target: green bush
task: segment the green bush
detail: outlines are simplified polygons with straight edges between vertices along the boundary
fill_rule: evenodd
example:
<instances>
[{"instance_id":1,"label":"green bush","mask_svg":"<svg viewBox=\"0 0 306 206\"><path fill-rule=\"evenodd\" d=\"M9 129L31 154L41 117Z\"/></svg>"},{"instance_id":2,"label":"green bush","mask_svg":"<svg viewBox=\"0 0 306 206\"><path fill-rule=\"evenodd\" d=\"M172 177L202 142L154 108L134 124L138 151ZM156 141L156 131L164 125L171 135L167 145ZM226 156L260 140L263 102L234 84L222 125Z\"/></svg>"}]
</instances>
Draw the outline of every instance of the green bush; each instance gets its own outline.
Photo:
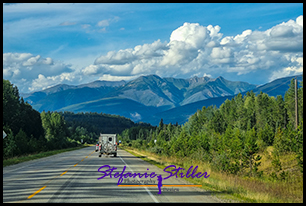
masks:
<instances>
[{"instance_id":1,"label":"green bush","mask_svg":"<svg viewBox=\"0 0 306 206\"><path fill-rule=\"evenodd\" d=\"M165 151L164 150L162 147L158 146L155 146L151 148L150 147L150 151L156 154L161 154Z\"/></svg>"}]
</instances>

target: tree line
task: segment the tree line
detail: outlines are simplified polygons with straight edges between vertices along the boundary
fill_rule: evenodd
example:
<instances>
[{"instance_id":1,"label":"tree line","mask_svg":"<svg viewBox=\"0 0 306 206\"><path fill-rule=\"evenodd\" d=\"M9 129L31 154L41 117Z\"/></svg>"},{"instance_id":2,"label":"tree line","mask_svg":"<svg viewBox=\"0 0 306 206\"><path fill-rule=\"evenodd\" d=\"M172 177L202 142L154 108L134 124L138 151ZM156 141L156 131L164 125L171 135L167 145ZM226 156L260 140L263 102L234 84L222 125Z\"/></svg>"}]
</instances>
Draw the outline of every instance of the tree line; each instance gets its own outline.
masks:
<instances>
[{"instance_id":1,"label":"tree line","mask_svg":"<svg viewBox=\"0 0 306 206\"><path fill-rule=\"evenodd\" d=\"M191 116L188 121L183 125L164 124L162 118L158 127L134 127L123 131L120 137L124 145L128 145L136 148L145 149L158 154L169 156L184 157L188 157L209 162L213 169L236 175L241 174L249 176L262 176L262 172L258 171L258 167L261 163L261 157L258 153L265 150L269 145L274 147L272 163L275 169L271 174L274 178L283 178L287 175L284 171L280 172L281 168L279 156L287 152L294 152L298 161L301 172L303 172L303 86L301 82L298 92L298 112L299 120L297 129L295 129L295 99L294 80L292 79L290 86L285 95L284 98L280 95L276 97L271 97L267 94L262 92L257 95L251 91L242 96L240 93L230 100L228 98L218 109L214 106L204 107Z\"/></svg>"},{"instance_id":2,"label":"tree line","mask_svg":"<svg viewBox=\"0 0 306 206\"><path fill-rule=\"evenodd\" d=\"M146 123L135 123L131 120L125 117L119 116L120 115L115 115L93 112L83 112L75 113L67 111L64 112L59 112L59 114L63 116L67 123L67 127L71 127L74 129L78 126L80 126L87 129L88 131L99 135L101 133L109 133L111 134L118 133L118 134L128 128L135 127L139 125L146 126L150 125Z\"/></svg>"},{"instance_id":3,"label":"tree line","mask_svg":"<svg viewBox=\"0 0 306 206\"><path fill-rule=\"evenodd\" d=\"M3 80L3 131L7 133L7 137L3 139L3 159L50 150L62 149L81 145L81 141L89 143L96 143L100 133L121 133L124 129L139 125L147 125L149 124L142 123L136 124L129 119L115 115L88 112L84 113L83 112L75 114L71 112L56 112L44 111L40 113L31 107L33 106L26 102L20 96L17 86L12 85L8 80Z\"/></svg>"}]
</instances>

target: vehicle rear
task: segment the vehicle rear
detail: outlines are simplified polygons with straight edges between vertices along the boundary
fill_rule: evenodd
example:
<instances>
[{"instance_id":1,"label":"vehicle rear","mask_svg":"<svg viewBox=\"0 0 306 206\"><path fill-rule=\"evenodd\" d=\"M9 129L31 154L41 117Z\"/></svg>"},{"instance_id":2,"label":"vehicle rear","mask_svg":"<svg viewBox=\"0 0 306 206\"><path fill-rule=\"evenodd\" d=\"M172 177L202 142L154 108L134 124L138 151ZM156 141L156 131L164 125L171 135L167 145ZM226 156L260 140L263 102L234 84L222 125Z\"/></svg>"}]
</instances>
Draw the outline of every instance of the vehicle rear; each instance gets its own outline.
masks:
<instances>
[{"instance_id":1,"label":"vehicle rear","mask_svg":"<svg viewBox=\"0 0 306 206\"><path fill-rule=\"evenodd\" d=\"M116 134L100 134L99 140L99 150L100 154L99 156L100 158L102 154L109 155L113 154L115 158L117 155L117 147L116 143L117 139Z\"/></svg>"}]
</instances>

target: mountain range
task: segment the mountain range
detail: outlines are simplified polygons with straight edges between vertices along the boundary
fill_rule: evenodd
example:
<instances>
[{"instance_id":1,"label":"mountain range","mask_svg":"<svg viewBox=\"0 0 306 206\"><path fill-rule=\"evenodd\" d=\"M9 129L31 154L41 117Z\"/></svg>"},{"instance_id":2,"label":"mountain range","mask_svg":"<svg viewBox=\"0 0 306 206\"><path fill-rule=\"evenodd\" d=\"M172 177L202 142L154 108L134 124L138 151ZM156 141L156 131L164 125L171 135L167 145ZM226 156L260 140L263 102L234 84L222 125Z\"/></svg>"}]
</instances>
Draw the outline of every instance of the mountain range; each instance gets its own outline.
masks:
<instances>
[{"instance_id":1,"label":"mountain range","mask_svg":"<svg viewBox=\"0 0 306 206\"><path fill-rule=\"evenodd\" d=\"M75 85L60 84L41 91L24 94L21 94L25 100L33 106L33 108L39 111L60 111L83 112L100 112L124 116L133 120L146 122L157 125L162 117L165 123L173 122L181 124L187 121L189 116L204 106L216 105L218 107L227 99L233 98L236 94L241 93L243 94L251 90L256 93L262 91L267 93L272 96L284 95L289 86L290 80L294 77L285 77L260 86L239 81L229 81L220 76L216 78L202 77L195 77L187 79L169 78L162 78L156 75L142 76L129 82L123 81L95 81L87 84ZM297 79L302 81L302 74Z\"/></svg>"}]
</instances>

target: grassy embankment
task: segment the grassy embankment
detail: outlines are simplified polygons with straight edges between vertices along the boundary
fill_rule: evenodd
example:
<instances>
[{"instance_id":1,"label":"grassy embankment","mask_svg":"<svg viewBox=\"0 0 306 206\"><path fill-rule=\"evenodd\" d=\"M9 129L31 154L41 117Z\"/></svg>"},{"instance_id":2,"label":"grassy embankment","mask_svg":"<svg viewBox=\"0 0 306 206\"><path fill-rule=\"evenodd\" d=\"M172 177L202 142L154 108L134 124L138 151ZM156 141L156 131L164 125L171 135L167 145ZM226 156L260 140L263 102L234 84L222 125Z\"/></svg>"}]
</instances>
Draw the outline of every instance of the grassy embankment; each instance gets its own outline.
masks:
<instances>
[{"instance_id":1,"label":"grassy embankment","mask_svg":"<svg viewBox=\"0 0 306 206\"><path fill-rule=\"evenodd\" d=\"M274 147L268 147L265 151L260 153L262 156L261 165L258 170L264 172L263 178L252 178L226 174L219 171L215 171L210 167L209 163L188 158L184 158L168 157L156 154L143 150L139 150L134 148L121 146L121 148L142 159L163 169L167 166L172 164L188 169L189 167L198 165L197 171L206 172L210 175L206 180L205 178L185 179L195 184L201 184L203 189L213 191L216 196L231 202L273 202L277 203L282 202L303 202L303 175L301 174L297 165L297 161L294 154L287 154L280 157L280 160L284 171L290 171L286 181L274 180L267 178L272 171L272 163L271 152Z\"/></svg>"},{"instance_id":2,"label":"grassy embankment","mask_svg":"<svg viewBox=\"0 0 306 206\"><path fill-rule=\"evenodd\" d=\"M64 152L71 151L84 148L90 146L94 146L94 144L85 144L77 147L69 148L65 149L57 150L42 152L35 154L31 154L23 156L16 157L4 160L3 161L3 167L19 163L32 160L41 158L46 157L60 153Z\"/></svg>"}]
</instances>

